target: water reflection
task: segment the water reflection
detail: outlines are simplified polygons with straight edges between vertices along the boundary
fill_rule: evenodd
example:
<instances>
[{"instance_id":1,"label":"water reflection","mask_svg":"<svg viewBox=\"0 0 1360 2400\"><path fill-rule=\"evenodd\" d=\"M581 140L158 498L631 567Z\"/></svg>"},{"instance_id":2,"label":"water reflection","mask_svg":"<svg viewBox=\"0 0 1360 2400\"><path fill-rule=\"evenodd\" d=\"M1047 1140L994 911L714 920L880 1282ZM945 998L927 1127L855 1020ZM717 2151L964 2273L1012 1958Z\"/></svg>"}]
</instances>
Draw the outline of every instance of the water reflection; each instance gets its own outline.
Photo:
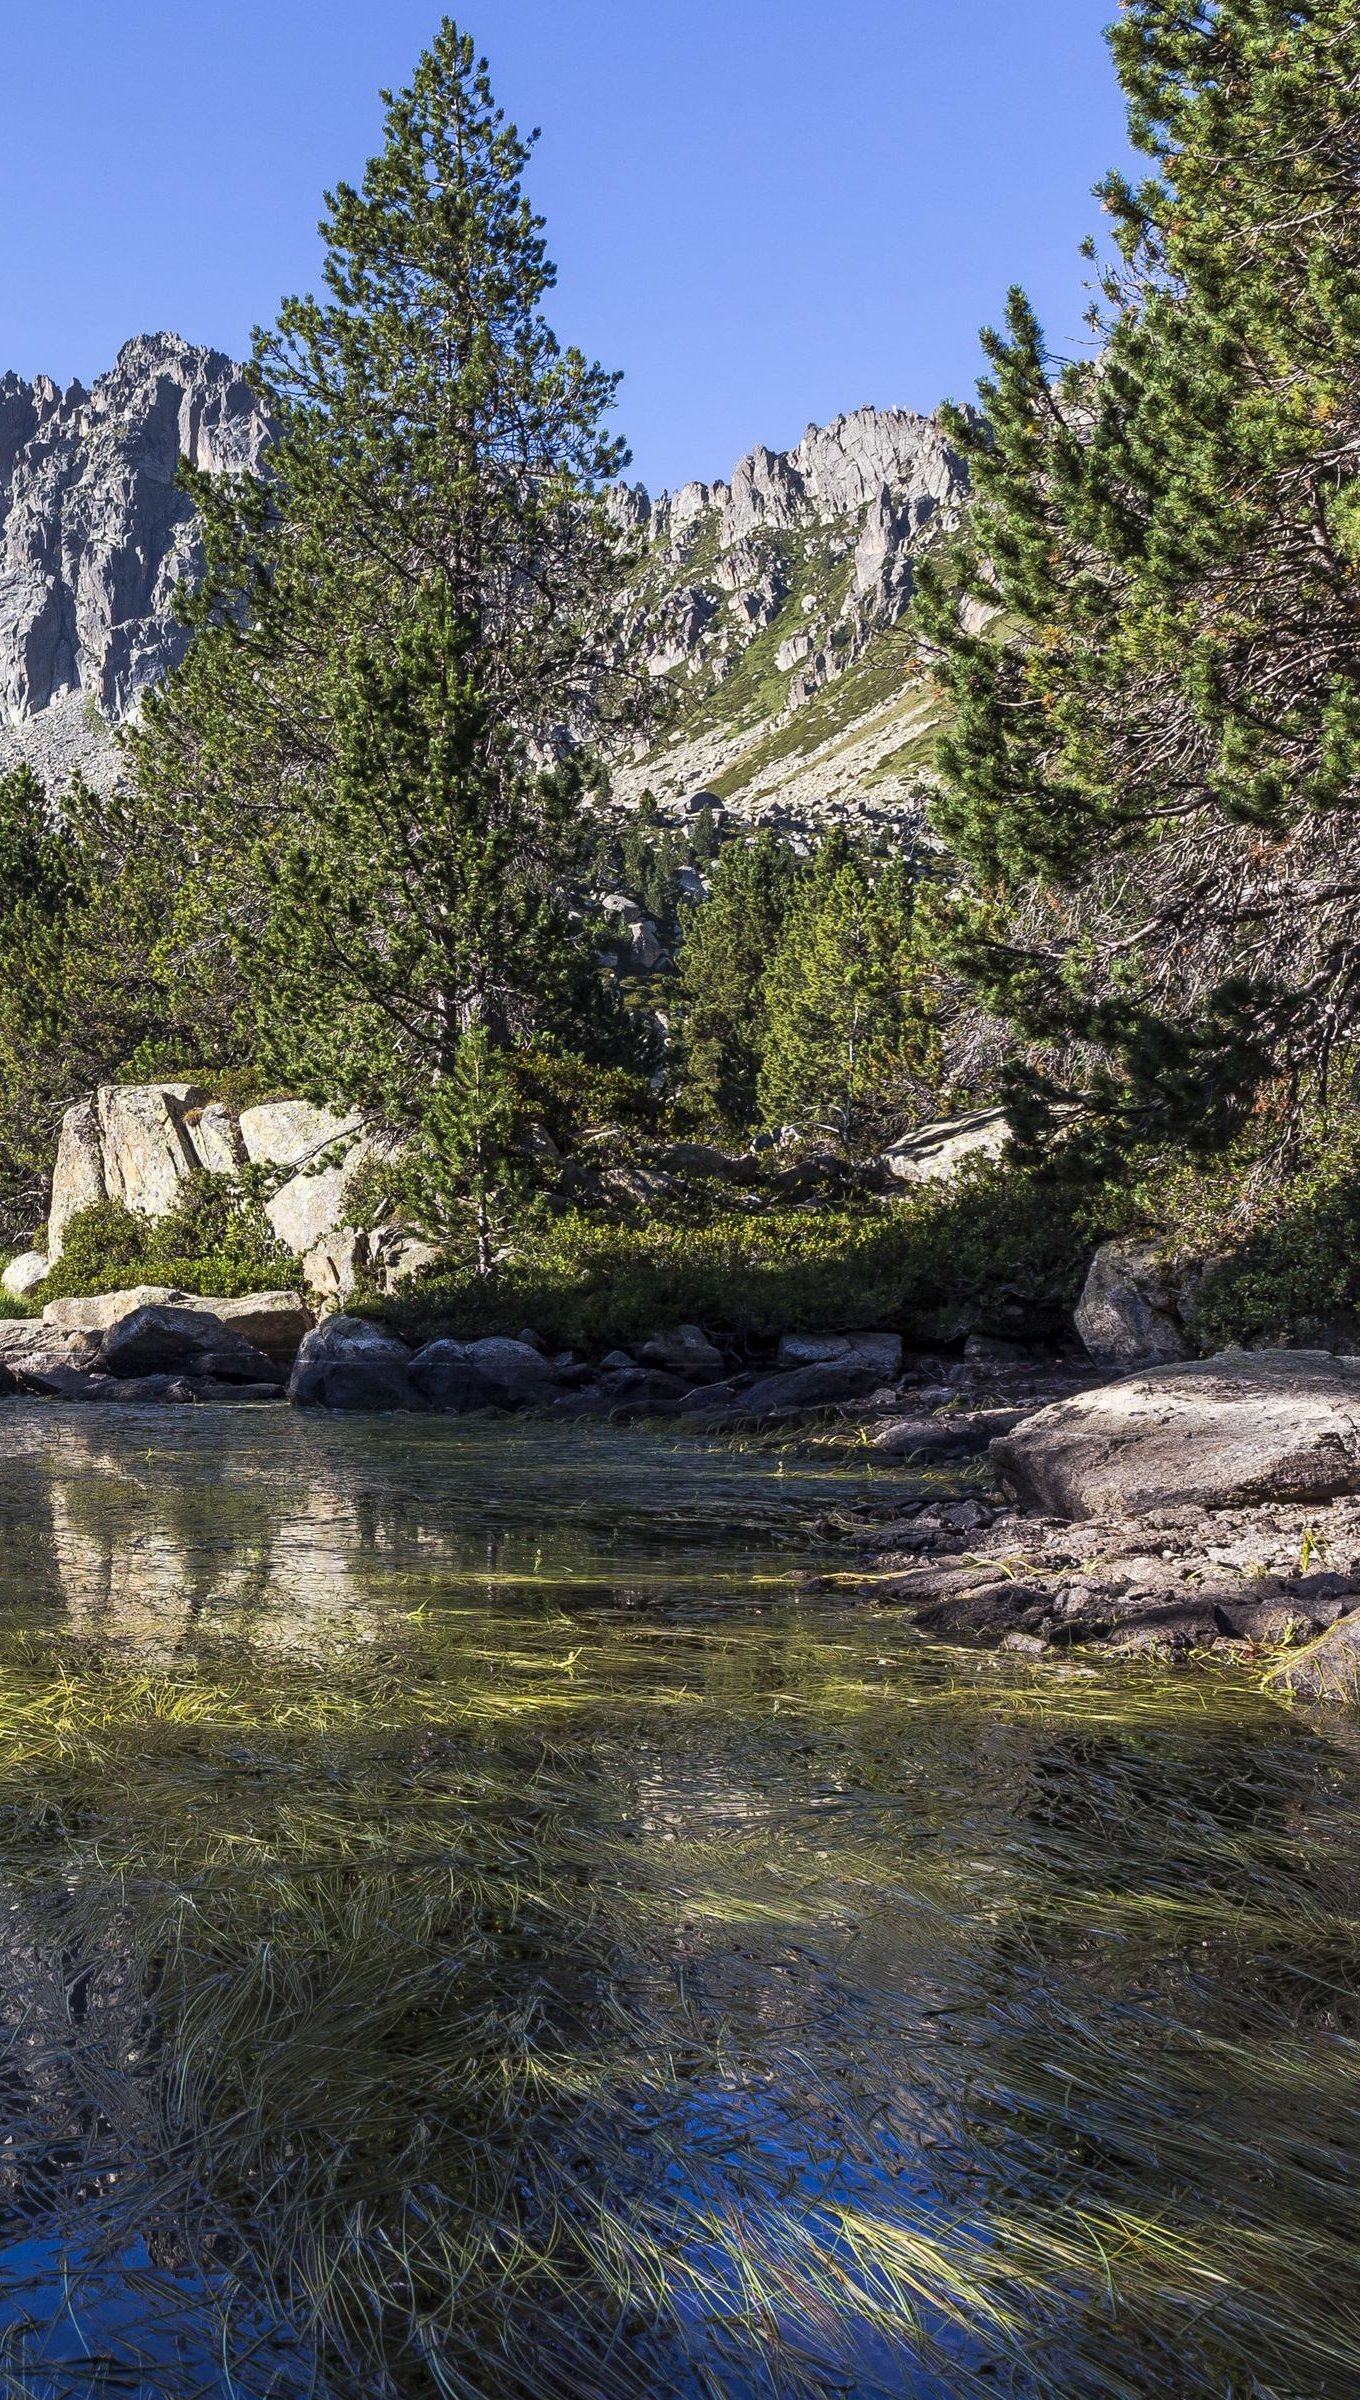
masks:
<instances>
[{"instance_id":1,"label":"water reflection","mask_svg":"<svg viewBox=\"0 0 1360 2400\"><path fill-rule=\"evenodd\" d=\"M807 1609L785 1579L805 1528L847 1496L846 1476L613 1431L319 1423L248 1411L100 1419L36 1407L6 1413L0 1505L0 2389L33 2394L447 2395L958 2400L1168 2394L1187 2400L1340 2400L1360 2386L1356 1754L1230 1680L1043 1670L919 1644L892 1617Z\"/></svg>"}]
</instances>

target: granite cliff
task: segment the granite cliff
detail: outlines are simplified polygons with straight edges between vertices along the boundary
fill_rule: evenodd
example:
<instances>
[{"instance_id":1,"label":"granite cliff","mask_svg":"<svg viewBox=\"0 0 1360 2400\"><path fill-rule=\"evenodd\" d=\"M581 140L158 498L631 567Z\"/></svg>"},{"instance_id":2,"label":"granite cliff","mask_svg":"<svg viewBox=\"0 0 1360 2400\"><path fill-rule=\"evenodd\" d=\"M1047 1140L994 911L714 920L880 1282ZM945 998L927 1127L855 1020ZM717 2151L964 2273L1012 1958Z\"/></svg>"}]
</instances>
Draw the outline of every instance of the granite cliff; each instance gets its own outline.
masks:
<instances>
[{"instance_id":1,"label":"granite cliff","mask_svg":"<svg viewBox=\"0 0 1360 2400\"><path fill-rule=\"evenodd\" d=\"M964 467L933 417L864 408L808 433L786 454L755 448L723 483L695 483L654 500L640 487L620 488L615 504L643 548L620 610L615 639L671 696L662 737L616 768L615 793L625 806L649 790L669 815L713 798L738 818L803 826L847 816L911 814L916 773L928 752L932 704L912 678L911 646L901 626L919 551L955 522L967 487ZM268 427L238 365L164 333L134 339L92 388L0 377L0 768L26 758L54 784L76 768L105 783L117 772L112 733L184 652L174 589L199 566L192 505L174 481L181 458L214 471L256 471L267 447Z\"/></svg>"},{"instance_id":2,"label":"granite cliff","mask_svg":"<svg viewBox=\"0 0 1360 2400\"><path fill-rule=\"evenodd\" d=\"M111 371L87 389L75 382L64 393L49 379L0 375L0 767L24 758L56 782L78 765L101 781L114 771L110 730L135 711L142 693L179 660L186 640L174 609L175 586L199 565L193 506L174 481L182 458L211 471L255 469L267 443L268 428L238 366L221 354L161 333L129 341Z\"/></svg>"}]
</instances>

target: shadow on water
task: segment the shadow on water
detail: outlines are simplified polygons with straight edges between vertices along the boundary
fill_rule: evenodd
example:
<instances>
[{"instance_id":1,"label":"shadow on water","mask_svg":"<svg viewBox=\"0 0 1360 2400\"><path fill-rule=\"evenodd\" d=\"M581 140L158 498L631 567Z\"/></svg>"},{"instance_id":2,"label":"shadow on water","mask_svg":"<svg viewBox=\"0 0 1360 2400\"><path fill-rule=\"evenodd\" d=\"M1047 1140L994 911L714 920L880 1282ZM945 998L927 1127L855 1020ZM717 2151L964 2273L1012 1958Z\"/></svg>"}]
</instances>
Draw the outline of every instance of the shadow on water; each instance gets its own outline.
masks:
<instances>
[{"instance_id":1,"label":"shadow on water","mask_svg":"<svg viewBox=\"0 0 1360 2400\"><path fill-rule=\"evenodd\" d=\"M890 1615L807 1606L791 1578L813 1526L866 1499L865 1475L615 1430L323 1422L253 1411L99 1417L34 1406L6 1411L0 1514L0 2395L153 2400L644 2400L976 2400L1342 2400L1360 2388L1360 1754L1226 1675L1044 1668L921 1644Z\"/></svg>"}]
</instances>

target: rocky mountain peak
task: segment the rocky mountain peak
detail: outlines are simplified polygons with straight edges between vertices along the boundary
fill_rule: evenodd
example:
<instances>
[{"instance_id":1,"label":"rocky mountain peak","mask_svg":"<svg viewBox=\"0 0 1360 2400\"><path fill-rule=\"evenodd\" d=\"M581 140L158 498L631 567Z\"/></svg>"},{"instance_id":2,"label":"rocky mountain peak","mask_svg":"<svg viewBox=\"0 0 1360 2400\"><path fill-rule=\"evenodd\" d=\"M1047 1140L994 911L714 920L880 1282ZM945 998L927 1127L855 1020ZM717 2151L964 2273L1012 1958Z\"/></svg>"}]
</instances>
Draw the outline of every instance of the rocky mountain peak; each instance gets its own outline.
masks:
<instances>
[{"instance_id":1,"label":"rocky mountain peak","mask_svg":"<svg viewBox=\"0 0 1360 2400\"><path fill-rule=\"evenodd\" d=\"M174 587L200 564L192 505L175 483L181 460L212 471L249 471L258 464L269 430L240 367L221 353L161 332L134 338L88 391L76 381L63 392L50 377L0 377L0 762L21 754L48 768L107 752L107 729L134 713L141 697L183 654L185 638L174 611Z\"/></svg>"}]
</instances>

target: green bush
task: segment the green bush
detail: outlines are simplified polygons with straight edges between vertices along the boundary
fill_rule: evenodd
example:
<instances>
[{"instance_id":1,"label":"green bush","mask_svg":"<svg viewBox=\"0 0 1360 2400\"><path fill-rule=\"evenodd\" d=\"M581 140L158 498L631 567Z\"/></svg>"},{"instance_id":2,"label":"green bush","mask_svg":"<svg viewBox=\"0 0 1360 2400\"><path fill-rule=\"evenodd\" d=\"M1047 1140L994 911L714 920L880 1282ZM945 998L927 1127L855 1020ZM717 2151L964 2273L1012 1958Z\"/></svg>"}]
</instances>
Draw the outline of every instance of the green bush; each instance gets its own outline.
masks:
<instances>
[{"instance_id":1,"label":"green bush","mask_svg":"<svg viewBox=\"0 0 1360 2400\"><path fill-rule=\"evenodd\" d=\"M570 1215L538 1237L533 1248L482 1283L472 1276L427 1281L396 1300L371 1303L372 1311L410 1337L517 1332L529 1324L552 1344L588 1348L635 1343L662 1327L692 1320L729 1343L762 1342L785 1332L879 1327L899 1330L914 1344L948 1342L973 1329L1024 1338L1059 1338L1069 1326L1092 1244L1078 1225L1070 1194L1049 1175L993 1167L878 1207L721 1216L698 1226L652 1218L624 1225Z\"/></svg>"},{"instance_id":2,"label":"green bush","mask_svg":"<svg viewBox=\"0 0 1360 2400\"><path fill-rule=\"evenodd\" d=\"M1197 1294L1192 1330L1206 1351L1231 1344L1305 1346L1320 1339L1360 1338L1360 1129L1348 1130L1317 1152L1306 1168L1263 1194L1254 1206L1243 1203L1239 1184L1227 1222L1215 1225L1207 1211L1199 1229L1201 1255L1217 1256Z\"/></svg>"},{"instance_id":3,"label":"green bush","mask_svg":"<svg viewBox=\"0 0 1360 2400\"><path fill-rule=\"evenodd\" d=\"M156 1221L107 1199L77 1213L66 1228L62 1254L32 1299L35 1308L57 1297L85 1297L138 1284L161 1285L210 1297L231 1298L254 1290L296 1288L301 1277L298 1262L278 1244L256 1195L226 1177L200 1173L186 1179L174 1211Z\"/></svg>"}]
</instances>

